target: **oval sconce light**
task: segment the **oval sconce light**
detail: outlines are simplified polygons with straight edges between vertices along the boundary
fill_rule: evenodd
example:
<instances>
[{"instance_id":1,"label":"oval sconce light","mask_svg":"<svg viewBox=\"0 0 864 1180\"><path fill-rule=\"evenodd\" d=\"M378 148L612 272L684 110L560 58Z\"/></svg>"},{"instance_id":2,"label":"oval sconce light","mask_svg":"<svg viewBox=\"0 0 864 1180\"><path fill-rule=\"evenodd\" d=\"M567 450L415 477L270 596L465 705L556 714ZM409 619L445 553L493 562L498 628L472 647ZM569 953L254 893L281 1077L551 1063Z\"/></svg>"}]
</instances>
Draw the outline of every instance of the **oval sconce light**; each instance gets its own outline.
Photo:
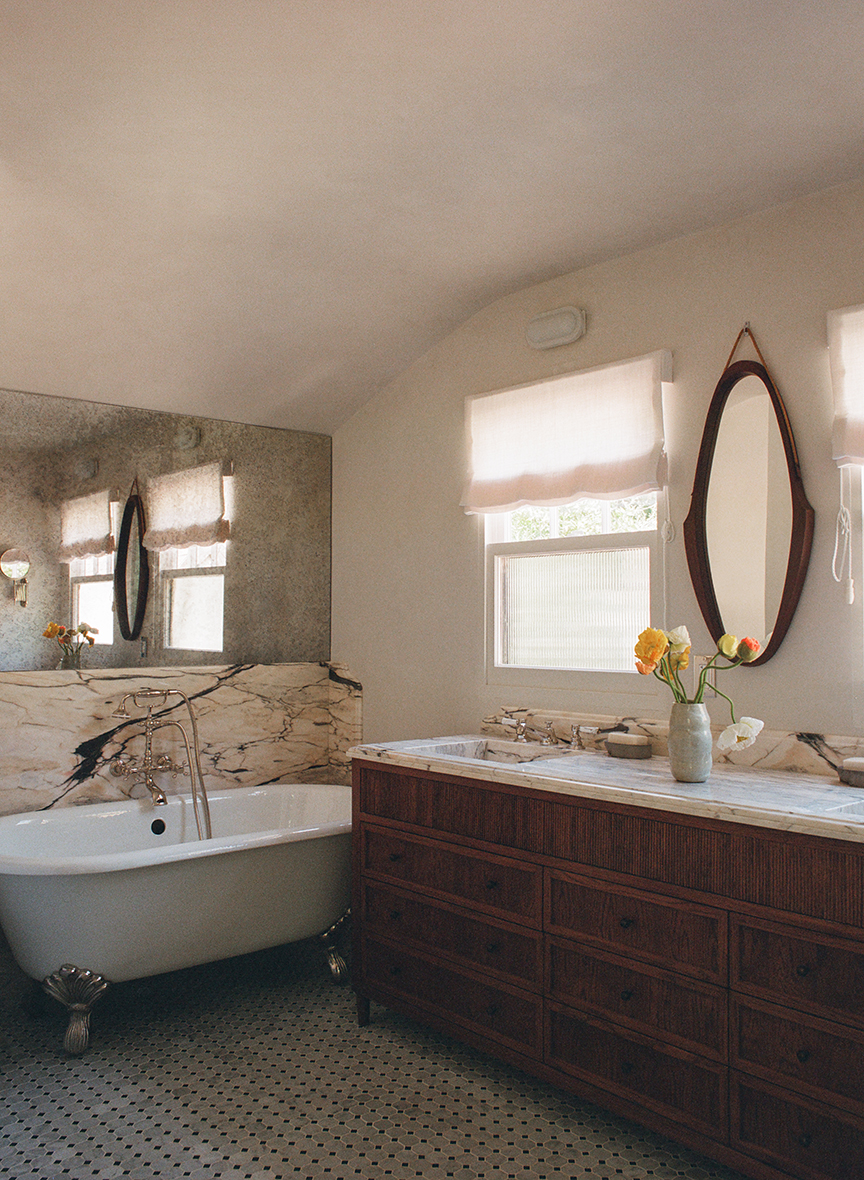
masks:
<instances>
[{"instance_id":1,"label":"oval sconce light","mask_svg":"<svg viewBox=\"0 0 864 1180\"><path fill-rule=\"evenodd\" d=\"M0 572L13 582L13 600L24 608L27 604L27 585L26 576L30 568L30 562L29 555L21 549L10 549L0 555Z\"/></svg>"},{"instance_id":2,"label":"oval sconce light","mask_svg":"<svg viewBox=\"0 0 864 1180\"><path fill-rule=\"evenodd\" d=\"M546 349L574 342L583 336L586 330L586 314L584 310L568 306L537 315L531 320L526 329L526 339L534 349Z\"/></svg>"}]
</instances>

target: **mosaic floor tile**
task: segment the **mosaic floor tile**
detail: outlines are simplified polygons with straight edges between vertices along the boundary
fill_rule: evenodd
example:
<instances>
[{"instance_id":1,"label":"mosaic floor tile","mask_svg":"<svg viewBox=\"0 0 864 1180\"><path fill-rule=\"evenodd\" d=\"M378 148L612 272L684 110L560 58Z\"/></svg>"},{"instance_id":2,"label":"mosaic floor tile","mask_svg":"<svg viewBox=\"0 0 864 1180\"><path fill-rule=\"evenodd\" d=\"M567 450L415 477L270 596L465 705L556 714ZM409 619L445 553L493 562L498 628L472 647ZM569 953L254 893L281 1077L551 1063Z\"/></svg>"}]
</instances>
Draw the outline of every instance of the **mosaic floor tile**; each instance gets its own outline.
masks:
<instances>
[{"instance_id":1,"label":"mosaic floor tile","mask_svg":"<svg viewBox=\"0 0 864 1180\"><path fill-rule=\"evenodd\" d=\"M90 1050L80 1059L68 1059L62 1051L65 1011L51 1001L33 1003L29 984L0 943L0 1180L448 1180L741 1180L740 1176L636 1125L614 1117L375 1004L370 1025L358 1029L351 991L333 985L317 943L310 942L165 976L112 986L94 1010Z\"/></svg>"}]
</instances>

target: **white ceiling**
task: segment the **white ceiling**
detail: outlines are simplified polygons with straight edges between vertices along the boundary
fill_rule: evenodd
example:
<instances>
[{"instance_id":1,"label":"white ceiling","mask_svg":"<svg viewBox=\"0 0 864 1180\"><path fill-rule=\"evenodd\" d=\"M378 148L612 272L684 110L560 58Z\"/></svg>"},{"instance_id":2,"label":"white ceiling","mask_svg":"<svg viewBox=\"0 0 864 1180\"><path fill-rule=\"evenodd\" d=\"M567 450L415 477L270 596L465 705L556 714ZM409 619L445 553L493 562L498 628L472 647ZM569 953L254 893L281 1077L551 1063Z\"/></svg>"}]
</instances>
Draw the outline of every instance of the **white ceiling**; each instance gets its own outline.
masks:
<instances>
[{"instance_id":1,"label":"white ceiling","mask_svg":"<svg viewBox=\"0 0 864 1180\"><path fill-rule=\"evenodd\" d=\"M0 0L0 386L330 433L432 344L485 304L529 284L864 175L864 6L857 0L451 0Z\"/></svg>"}]
</instances>

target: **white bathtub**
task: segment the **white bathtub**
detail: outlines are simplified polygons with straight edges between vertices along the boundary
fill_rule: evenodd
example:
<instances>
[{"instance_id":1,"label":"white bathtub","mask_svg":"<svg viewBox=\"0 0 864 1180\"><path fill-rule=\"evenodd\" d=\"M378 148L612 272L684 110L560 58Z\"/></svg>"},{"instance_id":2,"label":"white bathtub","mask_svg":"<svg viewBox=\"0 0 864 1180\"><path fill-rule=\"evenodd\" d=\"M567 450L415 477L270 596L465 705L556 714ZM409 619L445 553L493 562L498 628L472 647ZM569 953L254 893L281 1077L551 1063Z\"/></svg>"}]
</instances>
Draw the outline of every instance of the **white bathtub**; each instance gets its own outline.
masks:
<instances>
[{"instance_id":1,"label":"white bathtub","mask_svg":"<svg viewBox=\"0 0 864 1180\"><path fill-rule=\"evenodd\" d=\"M191 797L171 797L166 806L154 807L148 799L27 813L0 818L0 922L20 968L39 981L68 964L112 982L159 974L322 934L344 914L350 903L351 792L347 786L279 784L220 791L210 795L213 838L202 842L197 836Z\"/></svg>"}]
</instances>

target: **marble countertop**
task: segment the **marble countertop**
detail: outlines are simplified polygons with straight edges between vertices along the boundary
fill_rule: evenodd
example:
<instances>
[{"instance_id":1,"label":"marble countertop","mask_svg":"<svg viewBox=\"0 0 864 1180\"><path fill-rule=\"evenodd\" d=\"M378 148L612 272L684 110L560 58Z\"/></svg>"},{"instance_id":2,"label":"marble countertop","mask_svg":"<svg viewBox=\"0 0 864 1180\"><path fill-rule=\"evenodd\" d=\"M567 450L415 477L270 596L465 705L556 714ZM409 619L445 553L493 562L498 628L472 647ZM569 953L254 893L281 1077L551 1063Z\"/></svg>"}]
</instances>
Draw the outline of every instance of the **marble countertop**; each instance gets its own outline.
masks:
<instances>
[{"instance_id":1,"label":"marble countertop","mask_svg":"<svg viewBox=\"0 0 864 1180\"><path fill-rule=\"evenodd\" d=\"M567 753L554 757L543 756L518 764L441 754L430 747L441 744L488 740L484 735L461 735L453 737L361 745L349 749L348 757L450 775L528 787L580 797L864 843L864 789L849 787L824 775L716 765L706 783L679 783L672 777L667 758L623 759L589 751Z\"/></svg>"}]
</instances>

